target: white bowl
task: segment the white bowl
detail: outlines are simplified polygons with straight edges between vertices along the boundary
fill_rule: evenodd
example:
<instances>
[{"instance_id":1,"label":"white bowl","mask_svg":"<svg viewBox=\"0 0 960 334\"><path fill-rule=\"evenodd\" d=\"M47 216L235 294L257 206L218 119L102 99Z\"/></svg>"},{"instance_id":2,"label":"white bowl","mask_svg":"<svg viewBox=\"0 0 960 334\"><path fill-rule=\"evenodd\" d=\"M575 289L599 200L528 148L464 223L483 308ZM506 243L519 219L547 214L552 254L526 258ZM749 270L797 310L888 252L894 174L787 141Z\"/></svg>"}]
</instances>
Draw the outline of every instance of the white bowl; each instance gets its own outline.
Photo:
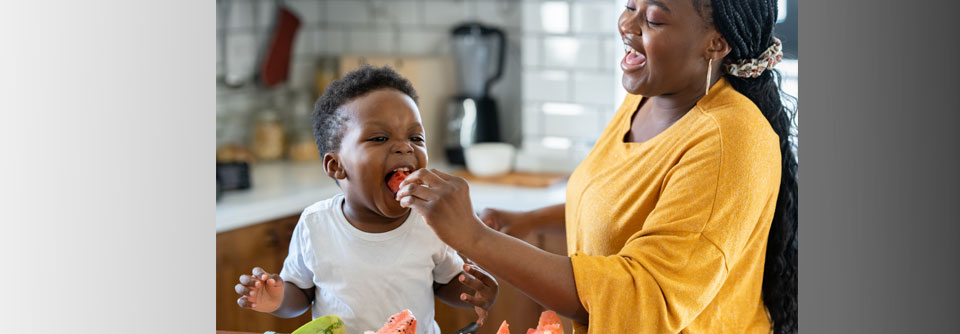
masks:
<instances>
[{"instance_id":1,"label":"white bowl","mask_svg":"<svg viewBox=\"0 0 960 334\"><path fill-rule=\"evenodd\" d=\"M497 176L509 172L512 168L512 164L516 148L512 145L507 143L492 143L478 143L465 148L464 153L468 171L472 174L481 177L486 177Z\"/></svg>"}]
</instances>

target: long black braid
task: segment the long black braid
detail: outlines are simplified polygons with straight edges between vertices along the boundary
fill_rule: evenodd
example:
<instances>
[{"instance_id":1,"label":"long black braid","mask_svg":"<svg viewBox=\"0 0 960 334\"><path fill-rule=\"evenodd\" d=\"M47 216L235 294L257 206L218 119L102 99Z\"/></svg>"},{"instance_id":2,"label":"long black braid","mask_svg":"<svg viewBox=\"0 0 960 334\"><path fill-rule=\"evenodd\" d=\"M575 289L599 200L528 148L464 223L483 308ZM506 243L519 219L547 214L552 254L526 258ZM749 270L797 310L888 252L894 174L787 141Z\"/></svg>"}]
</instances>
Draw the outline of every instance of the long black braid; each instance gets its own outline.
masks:
<instances>
[{"instance_id":1,"label":"long black braid","mask_svg":"<svg viewBox=\"0 0 960 334\"><path fill-rule=\"evenodd\" d=\"M791 140L794 135L791 130L796 114L797 100L782 91L780 86L782 78L777 70L766 70L758 78L741 78L725 73L726 78L736 90L747 97L758 106L779 137L782 163L782 175L776 207L768 239L762 290L762 298L772 318L775 333L796 333L798 329L798 243L797 234L798 222L797 143ZM709 4L702 0L693 0L696 7L704 14L712 11L712 15L702 15L721 34L732 49L726 60L733 61L756 58L772 44L773 32L778 10L776 0L710 0ZM784 106L782 97L792 103L792 108Z\"/></svg>"}]
</instances>

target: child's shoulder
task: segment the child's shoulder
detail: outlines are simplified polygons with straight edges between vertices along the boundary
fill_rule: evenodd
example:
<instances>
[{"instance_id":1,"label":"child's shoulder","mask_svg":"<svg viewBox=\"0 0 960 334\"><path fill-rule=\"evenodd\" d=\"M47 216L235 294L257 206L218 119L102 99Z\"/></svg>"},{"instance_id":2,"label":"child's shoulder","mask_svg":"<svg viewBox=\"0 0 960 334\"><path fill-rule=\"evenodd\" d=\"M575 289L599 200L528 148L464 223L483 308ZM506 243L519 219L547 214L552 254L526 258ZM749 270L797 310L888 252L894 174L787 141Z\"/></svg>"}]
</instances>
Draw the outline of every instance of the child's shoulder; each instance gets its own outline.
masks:
<instances>
[{"instance_id":1,"label":"child's shoulder","mask_svg":"<svg viewBox=\"0 0 960 334\"><path fill-rule=\"evenodd\" d=\"M309 223L314 222L329 221L336 218L342 199L343 194L338 194L330 198L316 202L306 207L301 214L300 221Z\"/></svg>"}]
</instances>

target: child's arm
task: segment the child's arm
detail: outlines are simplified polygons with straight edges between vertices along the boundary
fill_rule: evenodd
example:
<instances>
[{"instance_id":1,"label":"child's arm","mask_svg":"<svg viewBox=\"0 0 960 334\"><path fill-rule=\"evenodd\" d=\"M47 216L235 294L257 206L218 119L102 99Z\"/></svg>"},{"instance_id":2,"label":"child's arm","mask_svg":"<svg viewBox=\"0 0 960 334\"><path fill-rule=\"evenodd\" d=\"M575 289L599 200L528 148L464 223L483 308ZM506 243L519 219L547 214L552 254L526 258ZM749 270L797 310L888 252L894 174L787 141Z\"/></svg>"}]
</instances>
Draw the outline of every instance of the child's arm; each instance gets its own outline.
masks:
<instances>
[{"instance_id":1,"label":"child's arm","mask_svg":"<svg viewBox=\"0 0 960 334\"><path fill-rule=\"evenodd\" d=\"M498 295L498 284L492 276L474 264L464 264L464 272L458 275L457 278L445 284L434 283L434 288L435 294L440 300L449 305L461 308L474 308L478 315L478 319L477 324L482 326L489 310L495 302Z\"/></svg>"},{"instance_id":2,"label":"child's arm","mask_svg":"<svg viewBox=\"0 0 960 334\"><path fill-rule=\"evenodd\" d=\"M301 315L310 308L315 295L315 287L302 289L291 283L285 282L276 274L269 274L257 266L253 271L253 275L243 275L239 278L240 283L235 286L236 292L242 296L237 300L240 307L262 312L269 313L282 318L291 318Z\"/></svg>"}]
</instances>

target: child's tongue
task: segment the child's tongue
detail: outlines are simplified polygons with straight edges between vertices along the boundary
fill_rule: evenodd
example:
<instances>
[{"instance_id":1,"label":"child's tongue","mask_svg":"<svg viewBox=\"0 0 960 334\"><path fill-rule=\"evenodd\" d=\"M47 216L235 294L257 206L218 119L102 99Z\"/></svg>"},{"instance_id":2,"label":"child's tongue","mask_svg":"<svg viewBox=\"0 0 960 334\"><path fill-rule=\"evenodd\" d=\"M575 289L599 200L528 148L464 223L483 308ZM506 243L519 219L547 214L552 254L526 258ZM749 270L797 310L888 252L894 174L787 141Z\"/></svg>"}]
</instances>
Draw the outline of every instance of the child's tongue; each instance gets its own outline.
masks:
<instances>
[{"instance_id":1,"label":"child's tongue","mask_svg":"<svg viewBox=\"0 0 960 334\"><path fill-rule=\"evenodd\" d=\"M408 175L407 171L402 170L398 170L398 171L392 174L388 180L387 183L388 188L395 194L399 191L400 185L403 181Z\"/></svg>"}]
</instances>

